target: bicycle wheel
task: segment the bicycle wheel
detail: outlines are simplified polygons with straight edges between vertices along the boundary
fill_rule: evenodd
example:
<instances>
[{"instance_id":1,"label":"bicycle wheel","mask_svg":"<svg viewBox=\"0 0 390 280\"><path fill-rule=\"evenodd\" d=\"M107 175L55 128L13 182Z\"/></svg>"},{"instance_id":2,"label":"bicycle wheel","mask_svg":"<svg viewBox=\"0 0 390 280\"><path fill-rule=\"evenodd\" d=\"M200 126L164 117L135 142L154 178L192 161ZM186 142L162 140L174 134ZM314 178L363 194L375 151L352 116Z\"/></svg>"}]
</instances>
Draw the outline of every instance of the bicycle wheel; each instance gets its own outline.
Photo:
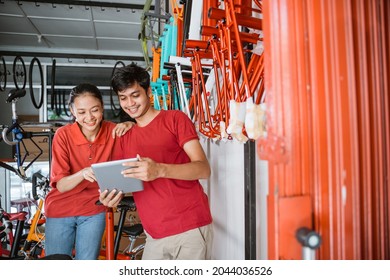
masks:
<instances>
[{"instance_id":1,"label":"bicycle wheel","mask_svg":"<svg viewBox=\"0 0 390 280\"><path fill-rule=\"evenodd\" d=\"M61 112L61 97L58 98L58 101L57 99L57 95L60 93L56 93L55 87L55 83L56 65L56 60L54 59L52 63L51 80L51 110L58 116L60 116ZM60 105L57 104L60 103Z\"/></svg>"},{"instance_id":2,"label":"bicycle wheel","mask_svg":"<svg viewBox=\"0 0 390 280\"><path fill-rule=\"evenodd\" d=\"M63 90L61 96L62 94L62 104L63 110L66 115L67 116L69 117L71 115L69 111L68 110L67 105L67 101L66 99L67 95L67 91L65 90Z\"/></svg>"},{"instance_id":3,"label":"bicycle wheel","mask_svg":"<svg viewBox=\"0 0 390 280\"><path fill-rule=\"evenodd\" d=\"M113 113L114 117L118 117L120 114L121 107L116 107L113 96L113 91L111 87L110 88L110 103L111 109ZM111 80L116 70L119 65L122 65L122 67L125 67L125 64L121 61L117 61L115 65L114 66L111 76Z\"/></svg>"},{"instance_id":4,"label":"bicycle wheel","mask_svg":"<svg viewBox=\"0 0 390 280\"><path fill-rule=\"evenodd\" d=\"M62 112L62 104L61 100L62 96L61 95L61 91L59 90L55 90L54 97L54 111L57 116L61 116Z\"/></svg>"},{"instance_id":5,"label":"bicycle wheel","mask_svg":"<svg viewBox=\"0 0 390 280\"><path fill-rule=\"evenodd\" d=\"M24 61L21 56L16 56L13 63L13 78L15 86L18 89L24 89L26 85L26 67Z\"/></svg>"},{"instance_id":6,"label":"bicycle wheel","mask_svg":"<svg viewBox=\"0 0 390 280\"><path fill-rule=\"evenodd\" d=\"M0 75L0 91L5 91L7 80L7 75L6 64L4 59L5 58L1 56Z\"/></svg>"},{"instance_id":7,"label":"bicycle wheel","mask_svg":"<svg viewBox=\"0 0 390 280\"><path fill-rule=\"evenodd\" d=\"M34 57L31 62L30 64L29 71L29 85L31 100L33 104L36 109L40 109L42 107L44 94L44 88L43 73L41 64L38 58ZM40 81L41 87L40 94L39 103L36 102L34 94L33 83L33 71L34 63L37 63L38 68L40 76Z\"/></svg>"},{"instance_id":8,"label":"bicycle wheel","mask_svg":"<svg viewBox=\"0 0 390 280\"><path fill-rule=\"evenodd\" d=\"M55 71L56 61L55 58L52 62L51 79L51 110L54 110L54 97L55 93L54 89L55 85Z\"/></svg>"}]
</instances>

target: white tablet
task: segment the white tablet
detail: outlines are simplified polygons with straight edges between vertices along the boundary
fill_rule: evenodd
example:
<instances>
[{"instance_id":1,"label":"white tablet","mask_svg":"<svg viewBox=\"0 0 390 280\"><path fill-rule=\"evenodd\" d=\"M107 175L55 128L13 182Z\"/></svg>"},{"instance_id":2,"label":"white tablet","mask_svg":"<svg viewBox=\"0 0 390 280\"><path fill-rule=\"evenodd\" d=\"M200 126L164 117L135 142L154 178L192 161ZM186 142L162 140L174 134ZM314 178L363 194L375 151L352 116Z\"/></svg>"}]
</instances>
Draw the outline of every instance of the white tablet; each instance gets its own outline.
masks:
<instances>
[{"instance_id":1,"label":"white tablet","mask_svg":"<svg viewBox=\"0 0 390 280\"><path fill-rule=\"evenodd\" d=\"M120 173L124 170L129 168L129 167L121 165L126 162L137 161L139 160L136 158L129 158L131 159L118 160L92 164L91 167L95 175L98 184L102 192L107 189L110 191L115 189L124 193L134 192L143 190L143 181L133 178L129 178L125 177Z\"/></svg>"}]
</instances>

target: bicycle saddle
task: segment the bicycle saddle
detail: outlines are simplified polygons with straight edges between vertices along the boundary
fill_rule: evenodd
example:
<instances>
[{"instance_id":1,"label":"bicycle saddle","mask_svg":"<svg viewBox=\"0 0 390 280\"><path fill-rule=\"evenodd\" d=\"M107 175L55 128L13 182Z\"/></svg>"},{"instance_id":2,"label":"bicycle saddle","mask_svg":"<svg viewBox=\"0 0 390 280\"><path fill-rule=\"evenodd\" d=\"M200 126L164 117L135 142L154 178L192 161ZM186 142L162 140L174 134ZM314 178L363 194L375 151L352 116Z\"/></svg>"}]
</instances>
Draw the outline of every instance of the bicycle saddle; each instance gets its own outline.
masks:
<instances>
[{"instance_id":1,"label":"bicycle saddle","mask_svg":"<svg viewBox=\"0 0 390 280\"><path fill-rule=\"evenodd\" d=\"M136 205L133 196L124 196L117 207L120 209L133 210L133 212L136 208Z\"/></svg>"},{"instance_id":2,"label":"bicycle saddle","mask_svg":"<svg viewBox=\"0 0 390 280\"><path fill-rule=\"evenodd\" d=\"M130 236L135 237L136 237L142 234L143 232L143 228L142 224L133 224L135 225L128 226L124 226L122 230L122 232L123 232Z\"/></svg>"},{"instance_id":3,"label":"bicycle saddle","mask_svg":"<svg viewBox=\"0 0 390 280\"><path fill-rule=\"evenodd\" d=\"M130 210L135 211L136 209L136 204L135 204L133 196L124 196L117 206L118 209ZM95 205L102 205L102 204L98 199L95 203Z\"/></svg>"},{"instance_id":4,"label":"bicycle saddle","mask_svg":"<svg viewBox=\"0 0 390 280\"><path fill-rule=\"evenodd\" d=\"M10 90L10 91L8 95L8 98L6 100L7 103L11 102L16 99L19 98L24 97L26 94L26 90L24 89L14 89Z\"/></svg>"}]
</instances>

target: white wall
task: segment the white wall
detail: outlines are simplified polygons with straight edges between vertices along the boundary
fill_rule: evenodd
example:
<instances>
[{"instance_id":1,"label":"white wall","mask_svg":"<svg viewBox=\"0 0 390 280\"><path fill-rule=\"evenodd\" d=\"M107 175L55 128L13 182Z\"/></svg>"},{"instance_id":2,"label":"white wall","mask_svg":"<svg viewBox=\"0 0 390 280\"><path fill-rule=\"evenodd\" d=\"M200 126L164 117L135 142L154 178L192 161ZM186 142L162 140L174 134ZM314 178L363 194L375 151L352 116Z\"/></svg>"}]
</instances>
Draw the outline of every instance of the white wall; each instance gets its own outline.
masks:
<instances>
[{"instance_id":1,"label":"white wall","mask_svg":"<svg viewBox=\"0 0 390 280\"><path fill-rule=\"evenodd\" d=\"M206 191L209 196L211 210L213 218L214 236L212 258L231 260L236 259L241 260L245 259L245 210L244 195L245 191L244 176L244 148L243 144L233 141L223 142L217 142L201 138L201 142L209 160L212 170L211 178L207 181L202 181ZM257 238L256 243L257 259L267 259L266 197L268 190L268 171L267 162L258 159L256 162L256 201L257 207L256 218Z\"/></svg>"},{"instance_id":2,"label":"white wall","mask_svg":"<svg viewBox=\"0 0 390 280\"><path fill-rule=\"evenodd\" d=\"M267 197L269 188L268 185L268 161L260 160L257 155L256 170L256 198L257 210L256 214L257 220L256 226L257 238L256 245L257 243L257 251L256 253L257 259L261 259L264 260L268 259L268 248L267 244L268 240L267 235Z\"/></svg>"}]
</instances>

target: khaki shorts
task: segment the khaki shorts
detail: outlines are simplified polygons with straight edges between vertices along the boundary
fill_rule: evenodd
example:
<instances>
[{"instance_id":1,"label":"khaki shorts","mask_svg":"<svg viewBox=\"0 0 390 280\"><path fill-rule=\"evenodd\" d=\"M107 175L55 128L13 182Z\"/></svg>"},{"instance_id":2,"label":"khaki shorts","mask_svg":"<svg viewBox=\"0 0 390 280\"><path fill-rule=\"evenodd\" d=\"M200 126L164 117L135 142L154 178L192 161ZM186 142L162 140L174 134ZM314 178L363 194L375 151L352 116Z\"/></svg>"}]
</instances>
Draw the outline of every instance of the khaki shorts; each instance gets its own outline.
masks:
<instances>
[{"instance_id":1,"label":"khaki shorts","mask_svg":"<svg viewBox=\"0 0 390 280\"><path fill-rule=\"evenodd\" d=\"M146 231L146 242L144 251L142 257L143 260L207 260L211 258L211 250L213 235L212 225L210 224L202 227L193 229L180 234L158 239L153 239Z\"/></svg>"}]
</instances>

